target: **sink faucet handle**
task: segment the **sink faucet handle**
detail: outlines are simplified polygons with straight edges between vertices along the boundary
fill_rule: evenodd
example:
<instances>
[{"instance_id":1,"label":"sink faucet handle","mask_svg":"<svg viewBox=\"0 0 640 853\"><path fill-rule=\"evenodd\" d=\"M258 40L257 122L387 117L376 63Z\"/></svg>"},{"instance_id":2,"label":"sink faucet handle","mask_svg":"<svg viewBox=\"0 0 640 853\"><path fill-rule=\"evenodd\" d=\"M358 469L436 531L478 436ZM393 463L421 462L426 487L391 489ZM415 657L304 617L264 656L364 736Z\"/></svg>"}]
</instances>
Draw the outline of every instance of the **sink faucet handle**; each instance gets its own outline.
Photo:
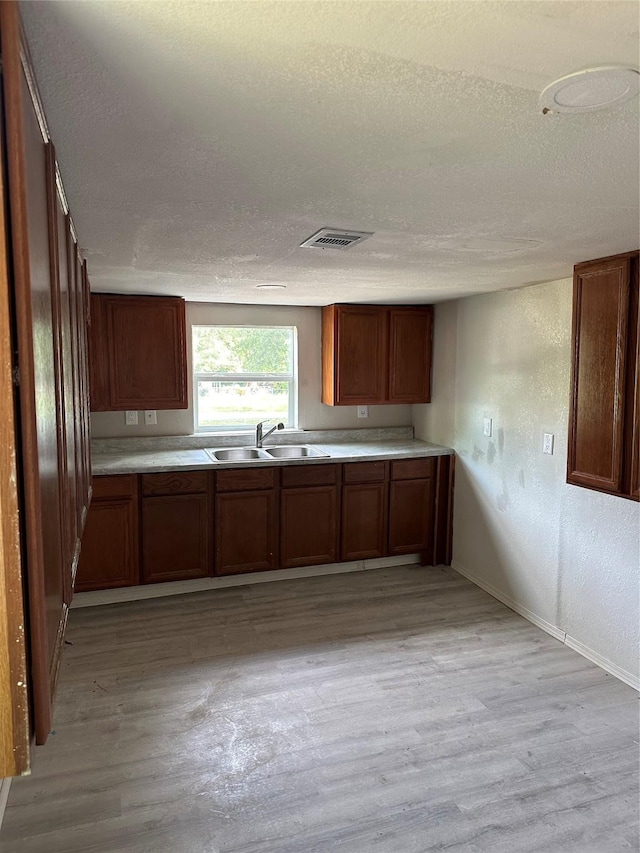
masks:
<instances>
[{"instance_id":1,"label":"sink faucet handle","mask_svg":"<svg viewBox=\"0 0 640 853\"><path fill-rule=\"evenodd\" d=\"M256 446L261 449L263 440L267 438L272 433L276 430L281 430L285 428L284 423L280 422L274 426L265 433L263 433L262 425L268 421L262 421L257 424L256 429Z\"/></svg>"}]
</instances>

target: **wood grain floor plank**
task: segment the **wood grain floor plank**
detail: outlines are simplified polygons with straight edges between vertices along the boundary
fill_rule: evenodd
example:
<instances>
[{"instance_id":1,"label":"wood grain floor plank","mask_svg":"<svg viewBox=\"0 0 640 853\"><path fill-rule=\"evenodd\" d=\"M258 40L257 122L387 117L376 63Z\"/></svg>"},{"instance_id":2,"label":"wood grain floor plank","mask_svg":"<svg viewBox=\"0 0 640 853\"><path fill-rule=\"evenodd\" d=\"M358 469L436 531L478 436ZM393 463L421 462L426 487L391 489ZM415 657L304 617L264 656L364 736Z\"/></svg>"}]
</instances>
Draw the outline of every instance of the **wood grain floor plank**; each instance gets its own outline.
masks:
<instances>
[{"instance_id":1,"label":"wood grain floor plank","mask_svg":"<svg viewBox=\"0 0 640 853\"><path fill-rule=\"evenodd\" d=\"M241 587L72 611L52 738L37 753L33 776L14 782L0 838L0 853L425 853L444 850L459 853L613 853L638 849L638 696L631 689L542 632L451 570L410 566Z\"/></svg>"}]
</instances>

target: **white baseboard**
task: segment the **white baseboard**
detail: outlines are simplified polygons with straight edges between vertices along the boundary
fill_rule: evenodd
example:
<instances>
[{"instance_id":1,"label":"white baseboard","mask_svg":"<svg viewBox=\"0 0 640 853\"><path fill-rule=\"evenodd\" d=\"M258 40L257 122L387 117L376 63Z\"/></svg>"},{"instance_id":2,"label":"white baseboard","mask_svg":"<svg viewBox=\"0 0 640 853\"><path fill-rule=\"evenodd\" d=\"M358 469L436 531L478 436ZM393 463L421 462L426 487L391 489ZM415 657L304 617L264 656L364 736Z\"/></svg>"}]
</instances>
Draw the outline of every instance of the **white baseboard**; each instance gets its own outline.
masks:
<instances>
[{"instance_id":1,"label":"white baseboard","mask_svg":"<svg viewBox=\"0 0 640 853\"><path fill-rule=\"evenodd\" d=\"M72 608L86 607L148 599L260 583L369 570L420 563L420 554L411 554L394 557L387 557L341 563L336 563L289 569L284 569L236 575L152 584L89 592L77 593L73 597Z\"/></svg>"},{"instance_id":2,"label":"white baseboard","mask_svg":"<svg viewBox=\"0 0 640 853\"><path fill-rule=\"evenodd\" d=\"M625 670L584 644L571 637L559 628L528 609L454 560L452 564L452 568L511 609L567 646L636 690L640 692L640 679L632 673Z\"/></svg>"},{"instance_id":3,"label":"white baseboard","mask_svg":"<svg viewBox=\"0 0 640 853\"><path fill-rule=\"evenodd\" d=\"M12 778L3 778L0 782L0 829L1 829L11 785Z\"/></svg>"},{"instance_id":4,"label":"white baseboard","mask_svg":"<svg viewBox=\"0 0 640 853\"><path fill-rule=\"evenodd\" d=\"M566 645L606 671L640 692L640 678L620 667L616 664L579 641L567 634L564 641Z\"/></svg>"},{"instance_id":5,"label":"white baseboard","mask_svg":"<svg viewBox=\"0 0 640 853\"><path fill-rule=\"evenodd\" d=\"M555 638L564 643L565 639L565 633L548 621L538 616L534 612L523 606L466 568L455 561L452 561L452 568L476 585L482 588L492 596Z\"/></svg>"}]
</instances>

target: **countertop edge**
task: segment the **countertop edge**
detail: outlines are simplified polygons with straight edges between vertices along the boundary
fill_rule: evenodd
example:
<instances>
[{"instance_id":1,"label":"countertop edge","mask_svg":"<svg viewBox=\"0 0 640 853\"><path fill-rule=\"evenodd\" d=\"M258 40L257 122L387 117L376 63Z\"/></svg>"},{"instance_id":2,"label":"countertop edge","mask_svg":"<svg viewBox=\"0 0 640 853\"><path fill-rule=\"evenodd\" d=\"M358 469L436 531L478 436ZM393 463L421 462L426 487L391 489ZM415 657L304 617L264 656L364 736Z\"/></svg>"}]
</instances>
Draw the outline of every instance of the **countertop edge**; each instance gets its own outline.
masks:
<instances>
[{"instance_id":1,"label":"countertop edge","mask_svg":"<svg viewBox=\"0 0 640 853\"><path fill-rule=\"evenodd\" d=\"M376 443L375 448L363 442L361 450L353 445L327 444L313 444L330 455L326 457L280 458L264 460L213 462L202 449L182 450L174 454L166 450L157 453L111 454L99 454L92 460L92 476L102 476L124 474L167 473L192 470L221 470L233 468L237 469L267 467L279 467L373 461L381 461L405 458L419 458L452 455L456 454L452 448L414 440L410 442L389 442L391 446L385 447L383 443ZM167 456L193 454L193 458L173 462L166 459Z\"/></svg>"}]
</instances>

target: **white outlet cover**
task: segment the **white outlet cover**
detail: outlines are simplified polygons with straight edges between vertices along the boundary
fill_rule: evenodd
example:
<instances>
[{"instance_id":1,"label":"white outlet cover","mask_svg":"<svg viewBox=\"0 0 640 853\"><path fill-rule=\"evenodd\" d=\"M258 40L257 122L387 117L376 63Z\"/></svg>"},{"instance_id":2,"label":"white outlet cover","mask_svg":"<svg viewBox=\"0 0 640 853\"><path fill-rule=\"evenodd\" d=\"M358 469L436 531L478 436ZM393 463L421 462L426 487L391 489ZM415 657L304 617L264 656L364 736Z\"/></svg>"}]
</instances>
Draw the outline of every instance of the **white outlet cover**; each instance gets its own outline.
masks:
<instances>
[{"instance_id":1,"label":"white outlet cover","mask_svg":"<svg viewBox=\"0 0 640 853\"><path fill-rule=\"evenodd\" d=\"M125 410L125 425L138 425L138 411L130 410Z\"/></svg>"},{"instance_id":2,"label":"white outlet cover","mask_svg":"<svg viewBox=\"0 0 640 853\"><path fill-rule=\"evenodd\" d=\"M554 434L544 433L543 446L543 453L546 454L553 455L554 447Z\"/></svg>"},{"instance_id":3,"label":"white outlet cover","mask_svg":"<svg viewBox=\"0 0 640 853\"><path fill-rule=\"evenodd\" d=\"M484 436L491 437L492 435L492 417L484 417L483 422L483 432Z\"/></svg>"},{"instance_id":4,"label":"white outlet cover","mask_svg":"<svg viewBox=\"0 0 640 853\"><path fill-rule=\"evenodd\" d=\"M362 405L357 407L357 417L360 418L368 418L368 406L366 405Z\"/></svg>"},{"instance_id":5,"label":"white outlet cover","mask_svg":"<svg viewBox=\"0 0 640 853\"><path fill-rule=\"evenodd\" d=\"M153 425L157 424L157 414L155 410L145 410L144 415L145 425Z\"/></svg>"}]
</instances>

